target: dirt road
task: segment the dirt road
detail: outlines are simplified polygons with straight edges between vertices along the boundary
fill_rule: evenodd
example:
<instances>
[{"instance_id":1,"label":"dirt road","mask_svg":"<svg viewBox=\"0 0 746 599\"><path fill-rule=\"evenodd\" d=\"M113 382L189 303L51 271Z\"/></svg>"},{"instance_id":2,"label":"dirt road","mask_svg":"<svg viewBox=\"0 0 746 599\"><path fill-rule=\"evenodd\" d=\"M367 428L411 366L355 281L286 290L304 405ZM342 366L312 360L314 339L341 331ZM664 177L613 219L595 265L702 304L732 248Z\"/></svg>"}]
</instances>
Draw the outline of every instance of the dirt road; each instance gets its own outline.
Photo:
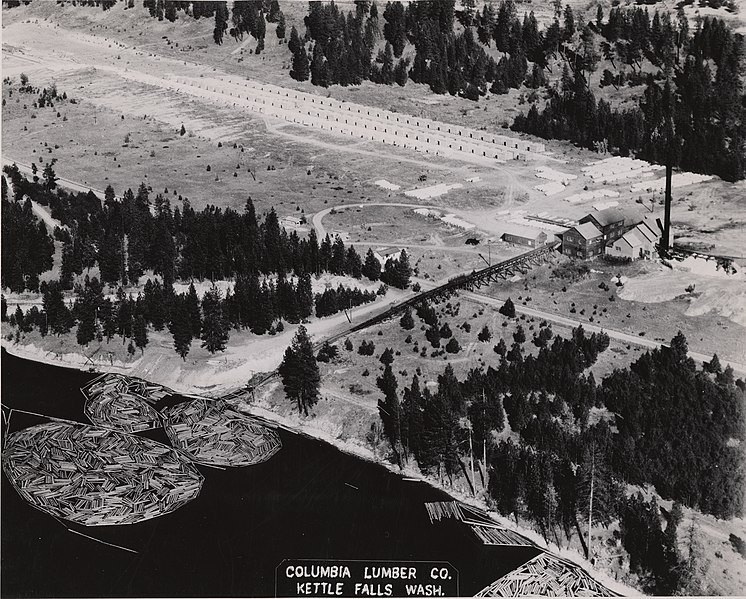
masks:
<instances>
[{"instance_id":1,"label":"dirt road","mask_svg":"<svg viewBox=\"0 0 746 599\"><path fill-rule=\"evenodd\" d=\"M667 345L663 343L619 331L572 319L566 317L516 304L515 308L517 313L543 319L564 326L574 328L582 325L585 330L591 332L604 332L611 338L625 343L632 344L650 349L656 349ZM463 295L471 300L495 307L502 307L506 298L500 298L496 296L489 296L480 293L464 292ZM730 365L737 374L746 374L746 365L737 362L720 359L721 365ZM699 362L709 362L713 356L690 351L689 356Z\"/></svg>"},{"instance_id":2,"label":"dirt road","mask_svg":"<svg viewBox=\"0 0 746 599\"><path fill-rule=\"evenodd\" d=\"M84 183L73 181L69 179L61 177L57 177L57 185L73 191L85 193L91 191L103 199L104 195L104 190L95 189ZM3 155L2 158L2 166L15 164L22 173L30 177L34 175L30 165L15 161Z\"/></svg>"}]
</instances>

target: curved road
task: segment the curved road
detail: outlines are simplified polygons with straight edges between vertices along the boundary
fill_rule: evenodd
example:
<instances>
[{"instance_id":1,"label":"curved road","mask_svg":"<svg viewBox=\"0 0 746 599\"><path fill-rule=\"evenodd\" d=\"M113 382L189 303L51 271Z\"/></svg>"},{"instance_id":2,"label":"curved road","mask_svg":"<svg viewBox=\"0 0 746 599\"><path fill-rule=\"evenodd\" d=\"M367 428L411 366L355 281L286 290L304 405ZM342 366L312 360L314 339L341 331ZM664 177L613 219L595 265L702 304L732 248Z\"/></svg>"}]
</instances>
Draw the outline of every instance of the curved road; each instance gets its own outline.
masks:
<instances>
[{"instance_id":1,"label":"curved road","mask_svg":"<svg viewBox=\"0 0 746 599\"><path fill-rule=\"evenodd\" d=\"M85 184L67 179L58 175L57 178L57 182L58 186L78 192L86 193L91 191L103 199L104 195L104 191ZM31 176L33 173L30 165L26 164L7 158L3 155L2 160L3 166L15 164L21 173Z\"/></svg>"},{"instance_id":2,"label":"curved road","mask_svg":"<svg viewBox=\"0 0 746 599\"><path fill-rule=\"evenodd\" d=\"M334 206L315 213L312 219L312 223L316 231L319 240L323 240L327 233L322 223L323 218L333 210L342 210L350 208L364 208L373 206L419 208L426 208L447 212L443 207L423 204L402 203L390 202L377 202L375 203L358 203L346 204L339 206Z\"/></svg>"},{"instance_id":3,"label":"curved road","mask_svg":"<svg viewBox=\"0 0 746 599\"><path fill-rule=\"evenodd\" d=\"M390 202L377 202L373 203L357 203L331 207L316 213L312 218L312 223L319 240L323 240L328 233L321 220L333 210L341 210L353 208L382 207L428 208L447 213L447 209L440 206L421 204ZM442 246L430 244L403 244L392 242L387 243L379 242L355 241L350 241L349 244L357 246L378 247L389 247L393 245L401 248L462 253L467 253L477 255L481 252L476 247L470 246Z\"/></svg>"}]
</instances>

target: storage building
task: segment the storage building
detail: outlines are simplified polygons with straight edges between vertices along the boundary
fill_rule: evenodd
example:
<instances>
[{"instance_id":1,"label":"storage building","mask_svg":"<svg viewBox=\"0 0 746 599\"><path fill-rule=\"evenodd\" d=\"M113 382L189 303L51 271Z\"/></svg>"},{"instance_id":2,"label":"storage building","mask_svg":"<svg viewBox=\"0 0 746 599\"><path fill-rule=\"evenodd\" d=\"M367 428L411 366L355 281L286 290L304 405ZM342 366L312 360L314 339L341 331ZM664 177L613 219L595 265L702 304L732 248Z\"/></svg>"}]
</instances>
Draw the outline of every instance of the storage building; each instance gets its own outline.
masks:
<instances>
[{"instance_id":1,"label":"storage building","mask_svg":"<svg viewBox=\"0 0 746 599\"><path fill-rule=\"evenodd\" d=\"M540 229L512 223L508 223L505 227L505 231L501 234L501 239L506 242L535 248L547 244L547 234Z\"/></svg>"}]
</instances>

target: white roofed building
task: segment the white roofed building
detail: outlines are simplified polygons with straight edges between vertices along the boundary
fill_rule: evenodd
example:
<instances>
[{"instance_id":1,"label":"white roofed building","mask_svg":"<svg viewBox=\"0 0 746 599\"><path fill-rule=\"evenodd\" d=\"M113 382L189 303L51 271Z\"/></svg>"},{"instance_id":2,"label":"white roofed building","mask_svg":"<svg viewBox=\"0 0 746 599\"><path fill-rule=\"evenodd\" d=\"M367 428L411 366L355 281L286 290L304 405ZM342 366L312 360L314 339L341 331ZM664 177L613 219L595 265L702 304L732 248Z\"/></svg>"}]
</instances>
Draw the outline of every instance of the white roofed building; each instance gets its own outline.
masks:
<instances>
[{"instance_id":1,"label":"white roofed building","mask_svg":"<svg viewBox=\"0 0 746 599\"><path fill-rule=\"evenodd\" d=\"M389 247L387 248L381 248L373 252L375 258L378 260L382 268L390 260L398 260L401 256L402 249L394 247Z\"/></svg>"},{"instance_id":2,"label":"white roofed building","mask_svg":"<svg viewBox=\"0 0 746 599\"><path fill-rule=\"evenodd\" d=\"M504 231L501 236L501 239L506 242L531 247L539 247L547 243L547 234L541 229L513 223L506 223Z\"/></svg>"}]
</instances>

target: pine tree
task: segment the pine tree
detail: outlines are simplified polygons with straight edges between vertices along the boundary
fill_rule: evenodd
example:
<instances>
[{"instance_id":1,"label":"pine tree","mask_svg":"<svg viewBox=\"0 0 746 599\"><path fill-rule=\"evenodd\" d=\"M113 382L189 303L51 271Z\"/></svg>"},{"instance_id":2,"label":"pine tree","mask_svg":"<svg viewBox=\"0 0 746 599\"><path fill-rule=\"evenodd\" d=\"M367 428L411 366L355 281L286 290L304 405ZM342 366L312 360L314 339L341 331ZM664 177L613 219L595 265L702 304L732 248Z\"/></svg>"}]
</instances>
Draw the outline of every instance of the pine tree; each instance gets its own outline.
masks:
<instances>
[{"instance_id":1,"label":"pine tree","mask_svg":"<svg viewBox=\"0 0 746 599\"><path fill-rule=\"evenodd\" d=\"M276 34L279 39L284 39L286 35L286 23L284 13L280 12L279 15L276 28ZM297 36L297 31L296 34Z\"/></svg>"},{"instance_id":2,"label":"pine tree","mask_svg":"<svg viewBox=\"0 0 746 599\"><path fill-rule=\"evenodd\" d=\"M409 287L411 274L412 270L410 266L408 255L406 250L402 249L401 254L395 265L396 279L397 283L395 286L401 289L405 289Z\"/></svg>"},{"instance_id":3,"label":"pine tree","mask_svg":"<svg viewBox=\"0 0 746 599\"><path fill-rule=\"evenodd\" d=\"M401 467L402 463L399 448L399 444L401 439L400 408L397 392L397 382L390 364L386 364L383 375L377 378L377 385L384 395L384 399L378 401L379 414L383 424L384 433L389 441L396 457L397 462Z\"/></svg>"},{"instance_id":4,"label":"pine tree","mask_svg":"<svg viewBox=\"0 0 746 599\"><path fill-rule=\"evenodd\" d=\"M173 336L174 348L184 361L190 350L193 337L189 317L191 317L186 303L183 296L176 299L176 304L170 326L170 330Z\"/></svg>"},{"instance_id":5,"label":"pine tree","mask_svg":"<svg viewBox=\"0 0 746 599\"><path fill-rule=\"evenodd\" d=\"M223 312L222 299L219 289L215 285L205 293L202 303L202 307L204 314L201 338L203 342L201 346L213 354L219 351L225 351L228 339L229 340L228 323Z\"/></svg>"},{"instance_id":6,"label":"pine tree","mask_svg":"<svg viewBox=\"0 0 746 599\"><path fill-rule=\"evenodd\" d=\"M47 190L50 191L54 190L57 186L58 177L57 177L55 172L53 166L56 160L54 158L52 161L46 164L43 170L43 174L44 184Z\"/></svg>"},{"instance_id":7,"label":"pine tree","mask_svg":"<svg viewBox=\"0 0 746 599\"><path fill-rule=\"evenodd\" d=\"M503 305L498 311L502 314L510 318L514 318L516 314L514 303L512 302L511 298L508 298Z\"/></svg>"},{"instance_id":8,"label":"pine tree","mask_svg":"<svg viewBox=\"0 0 746 599\"><path fill-rule=\"evenodd\" d=\"M219 45L222 44L224 34L227 29L227 25L229 13L228 14L227 2L216 2L215 11L215 25L213 35L214 42Z\"/></svg>"},{"instance_id":9,"label":"pine tree","mask_svg":"<svg viewBox=\"0 0 746 599\"><path fill-rule=\"evenodd\" d=\"M94 318L90 318L86 316L79 319L76 335L76 340L79 345L86 346L95 338L96 334Z\"/></svg>"},{"instance_id":10,"label":"pine tree","mask_svg":"<svg viewBox=\"0 0 746 599\"><path fill-rule=\"evenodd\" d=\"M344 272L350 276L359 279L362 277L362 261L354 246L350 245L347 249L345 257Z\"/></svg>"},{"instance_id":11,"label":"pine tree","mask_svg":"<svg viewBox=\"0 0 746 599\"><path fill-rule=\"evenodd\" d=\"M296 291L296 295L298 308L298 314L301 320L304 320L310 317L313 312L314 303L311 278L308 273L302 273L299 277Z\"/></svg>"},{"instance_id":12,"label":"pine tree","mask_svg":"<svg viewBox=\"0 0 746 599\"><path fill-rule=\"evenodd\" d=\"M400 326L406 330L410 330L414 328L415 324L413 319L411 310L408 309L403 315L400 320Z\"/></svg>"},{"instance_id":13,"label":"pine tree","mask_svg":"<svg viewBox=\"0 0 746 599\"><path fill-rule=\"evenodd\" d=\"M202 318L199 299L195 288L193 282L191 282L186 296L187 320L190 327L190 333L193 338L200 338L202 327Z\"/></svg>"},{"instance_id":14,"label":"pine tree","mask_svg":"<svg viewBox=\"0 0 746 599\"><path fill-rule=\"evenodd\" d=\"M402 441L407 452L411 452L416 457L418 457L421 444L421 438L423 426L423 398L419 386L419 380L416 374L413 376L411 386L404 389L402 407L401 430Z\"/></svg>"},{"instance_id":15,"label":"pine tree","mask_svg":"<svg viewBox=\"0 0 746 599\"><path fill-rule=\"evenodd\" d=\"M297 53L301 46L300 39L296 27L293 25L291 29L290 37L288 43L288 48L294 56Z\"/></svg>"},{"instance_id":16,"label":"pine tree","mask_svg":"<svg viewBox=\"0 0 746 599\"><path fill-rule=\"evenodd\" d=\"M286 396L297 404L299 412L307 416L309 408L313 406L318 400L320 381L320 374L314 354L312 345L306 329L302 324L295 335L291 345L286 349L283 360L278 370L282 379Z\"/></svg>"},{"instance_id":17,"label":"pine tree","mask_svg":"<svg viewBox=\"0 0 746 599\"><path fill-rule=\"evenodd\" d=\"M394 83L394 57L392 47L390 43L386 42L381 70L381 81L383 84L390 85Z\"/></svg>"},{"instance_id":18,"label":"pine tree","mask_svg":"<svg viewBox=\"0 0 746 599\"><path fill-rule=\"evenodd\" d=\"M292 68L290 72L290 76L297 81L305 81L309 79L309 62L305 47L301 45L297 52L293 54Z\"/></svg>"},{"instance_id":19,"label":"pine tree","mask_svg":"<svg viewBox=\"0 0 746 599\"><path fill-rule=\"evenodd\" d=\"M15 324L19 330L23 330L24 324L24 315L19 305L17 305L16 310L14 314L14 318Z\"/></svg>"},{"instance_id":20,"label":"pine tree","mask_svg":"<svg viewBox=\"0 0 746 599\"><path fill-rule=\"evenodd\" d=\"M381 271L381 267L380 263L374 254L372 249L370 247L366 253L366 257L362 269L362 275L372 281L376 281L380 279Z\"/></svg>"},{"instance_id":21,"label":"pine tree","mask_svg":"<svg viewBox=\"0 0 746 599\"><path fill-rule=\"evenodd\" d=\"M47 317L48 326L54 334L59 335L66 333L72 328L73 322L72 314L64 302L64 297L61 285L56 281L51 281L44 290L43 295L43 307Z\"/></svg>"},{"instance_id":22,"label":"pine tree","mask_svg":"<svg viewBox=\"0 0 746 599\"><path fill-rule=\"evenodd\" d=\"M133 334L135 345L141 350L141 354L144 354L144 350L149 341L148 336L147 325L144 317L142 314L138 314L134 321Z\"/></svg>"},{"instance_id":23,"label":"pine tree","mask_svg":"<svg viewBox=\"0 0 746 599\"><path fill-rule=\"evenodd\" d=\"M404 58L400 58L395 69L394 77L396 82L399 86L403 87L405 86L409 76L408 66L410 62Z\"/></svg>"},{"instance_id":24,"label":"pine tree","mask_svg":"<svg viewBox=\"0 0 746 599\"><path fill-rule=\"evenodd\" d=\"M330 79L328 70L327 61L320 43L317 42L314 47L310 68L312 85L324 87L328 87L330 83Z\"/></svg>"}]
</instances>

